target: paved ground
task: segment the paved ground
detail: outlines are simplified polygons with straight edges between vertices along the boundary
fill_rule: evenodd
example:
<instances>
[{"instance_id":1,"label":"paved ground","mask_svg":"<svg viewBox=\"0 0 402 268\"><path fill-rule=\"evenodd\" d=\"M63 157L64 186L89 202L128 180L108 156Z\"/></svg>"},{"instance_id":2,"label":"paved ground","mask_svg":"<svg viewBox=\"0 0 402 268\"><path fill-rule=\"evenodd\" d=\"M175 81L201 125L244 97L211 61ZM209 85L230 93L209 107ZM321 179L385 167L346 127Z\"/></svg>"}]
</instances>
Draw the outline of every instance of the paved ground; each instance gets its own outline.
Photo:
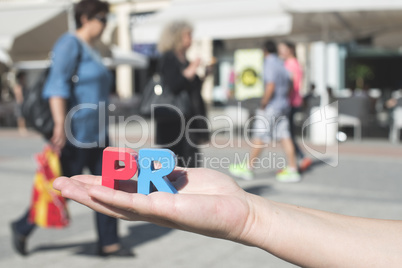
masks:
<instances>
[{"instance_id":1,"label":"paved ground","mask_svg":"<svg viewBox=\"0 0 402 268\"><path fill-rule=\"evenodd\" d=\"M185 268L192 267L272 267L277 268L294 266L258 249L233 243L160 227L146 223L120 222L120 233L124 244L133 249L136 254L136 258L115 259L103 259L95 256L95 236L92 211L71 201L69 207L73 220L71 226L63 230L37 230L29 241L30 256L23 258L16 255L10 246L9 222L22 214L29 202L35 165L32 156L35 152L39 152L44 144L40 138L32 134L22 138L13 130L0 130L0 206L2 213L0 220L0 267L38 267L43 268L70 267L181 267ZM391 145L386 141L365 141L361 143L349 142L339 145L339 161L337 166L333 167L317 160L313 168L303 176L303 182L296 184L279 184L274 179L275 169L259 169L255 180L250 182L238 181L241 186L248 191L270 199L344 214L402 220L402 179L401 175L402 145ZM203 150L205 159L209 157L228 157L232 162L237 152L241 158L248 150L244 144L238 148L227 148L223 149L211 148ZM271 153L265 152L264 157L278 159L282 156L276 147ZM221 138L220 145L226 141ZM225 168L219 168L225 173ZM208 161L207 165L214 164Z\"/></svg>"}]
</instances>

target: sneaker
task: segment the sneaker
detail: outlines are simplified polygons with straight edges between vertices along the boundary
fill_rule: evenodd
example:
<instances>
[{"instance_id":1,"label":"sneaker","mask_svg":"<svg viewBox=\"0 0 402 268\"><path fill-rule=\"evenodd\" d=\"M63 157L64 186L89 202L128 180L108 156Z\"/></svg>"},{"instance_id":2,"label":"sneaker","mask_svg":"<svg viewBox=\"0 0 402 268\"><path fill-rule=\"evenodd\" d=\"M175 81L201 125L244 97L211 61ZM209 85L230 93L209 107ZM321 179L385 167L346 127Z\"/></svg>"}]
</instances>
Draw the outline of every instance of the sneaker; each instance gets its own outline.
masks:
<instances>
[{"instance_id":1,"label":"sneaker","mask_svg":"<svg viewBox=\"0 0 402 268\"><path fill-rule=\"evenodd\" d=\"M276 174L276 180L280 182L291 183L299 182L301 179L300 173L295 170L291 169L287 167L287 168L284 169Z\"/></svg>"},{"instance_id":2,"label":"sneaker","mask_svg":"<svg viewBox=\"0 0 402 268\"><path fill-rule=\"evenodd\" d=\"M229 166L229 171L232 175L240 178L246 180L250 180L254 179L254 175L252 171L247 168L245 164L241 165L236 165L234 164Z\"/></svg>"},{"instance_id":3,"label":"sneaker","mask_svg":"<svg viewBox=\"0 0 402 268\"><path fill-rule=\"evenodd\" d=\"M303 172L307 170L312 164L312 159L307 157L306 157L302 159L299 165L299 168L301 172Z\"/></svg>"}]
</instances>

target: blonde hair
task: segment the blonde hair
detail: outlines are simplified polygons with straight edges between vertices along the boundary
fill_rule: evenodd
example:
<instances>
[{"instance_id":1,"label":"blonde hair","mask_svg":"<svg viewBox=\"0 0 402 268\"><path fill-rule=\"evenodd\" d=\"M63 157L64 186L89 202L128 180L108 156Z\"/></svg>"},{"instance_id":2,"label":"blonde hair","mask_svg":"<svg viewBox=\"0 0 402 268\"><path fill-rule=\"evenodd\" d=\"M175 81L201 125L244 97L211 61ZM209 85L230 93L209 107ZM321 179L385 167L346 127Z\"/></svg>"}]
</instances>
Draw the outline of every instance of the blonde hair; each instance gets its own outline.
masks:
<instances>
[{"instance_id":1,"label":"blonde hair","mask_svg":"<svg viewBox=\"0 0 402 268\"><path fill-rule=\"evenodd\" d=\"M166 25L161 34L160 39L158 43L158 47L157 47L159 52L164 53L168 51L176 51L181 49L182 43L182 36L183 32L187 30L191 32L192 32L193 28L193 26L188 21L182 20L178 20L170 22Z\"/></svg>"}]
</instances>

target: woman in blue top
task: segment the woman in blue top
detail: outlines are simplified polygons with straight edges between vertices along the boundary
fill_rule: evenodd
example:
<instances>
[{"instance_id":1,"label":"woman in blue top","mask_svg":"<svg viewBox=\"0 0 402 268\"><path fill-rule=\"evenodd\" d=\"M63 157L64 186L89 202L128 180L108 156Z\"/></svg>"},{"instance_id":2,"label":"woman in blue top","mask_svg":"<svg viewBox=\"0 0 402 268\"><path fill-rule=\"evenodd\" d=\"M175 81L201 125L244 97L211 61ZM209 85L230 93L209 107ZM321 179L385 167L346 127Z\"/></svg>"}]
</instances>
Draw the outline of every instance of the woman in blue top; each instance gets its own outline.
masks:
<instances>
[{"instance_id":1,"label":"woman in blue top","mask_svg":"<svg viewBox=\"0 0 402 268\"><path fill-rule=\"evenodd\" d=\"M102 151L108 144L108 126L107 117L104 113L112 83L111 75L106 67L102 63L101 57L92 47L94 43L101 35L105 27L109 8L108 3L97 0L84 0L75 5L75 17L77 28L75 34L69 33L64 34L55 44L52 55L52 66L43 93L43 97L49 99L50 106L55 124L53 134L50 141L54 147L61 152L61 163L64 176L80 175L86 166L93 175L101 175L102 167ZM96 221L99 241L98 254L102 256L111 255L130 255L130 252L120 247L117 232L117 220L96 212ZM20 254L26 255L25 243L28 236L34 229L35 225L28 222L28 214L25 214L22 218L12 224L14 246ZM76 83L72 86L72 80Z\"/></svg>"}]
</instances>

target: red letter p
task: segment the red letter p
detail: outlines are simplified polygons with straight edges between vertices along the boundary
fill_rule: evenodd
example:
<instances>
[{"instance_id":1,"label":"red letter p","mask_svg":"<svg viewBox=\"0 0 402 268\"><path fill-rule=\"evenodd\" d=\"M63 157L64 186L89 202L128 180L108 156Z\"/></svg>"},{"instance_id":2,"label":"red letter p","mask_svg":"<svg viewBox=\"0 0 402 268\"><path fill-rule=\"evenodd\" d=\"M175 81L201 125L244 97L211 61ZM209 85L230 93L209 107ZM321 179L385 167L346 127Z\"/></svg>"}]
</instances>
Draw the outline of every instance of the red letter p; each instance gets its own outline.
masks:
<instances>
[{"instance_id":1,"label":"red letter p","mask_svg":"<svg viewBox=\"0 0 402 268\"><path fill-rule=\"evenodd\" d=\"M137 154L134 150L127 148L123 148L107 147L103 152L102 175L102 185L114 189L118 189L118 180L128 180L132 178L136 174L137 170ZM124 163L124 166L120 165L120 161Z\"/></svg>"}]
</instances>

